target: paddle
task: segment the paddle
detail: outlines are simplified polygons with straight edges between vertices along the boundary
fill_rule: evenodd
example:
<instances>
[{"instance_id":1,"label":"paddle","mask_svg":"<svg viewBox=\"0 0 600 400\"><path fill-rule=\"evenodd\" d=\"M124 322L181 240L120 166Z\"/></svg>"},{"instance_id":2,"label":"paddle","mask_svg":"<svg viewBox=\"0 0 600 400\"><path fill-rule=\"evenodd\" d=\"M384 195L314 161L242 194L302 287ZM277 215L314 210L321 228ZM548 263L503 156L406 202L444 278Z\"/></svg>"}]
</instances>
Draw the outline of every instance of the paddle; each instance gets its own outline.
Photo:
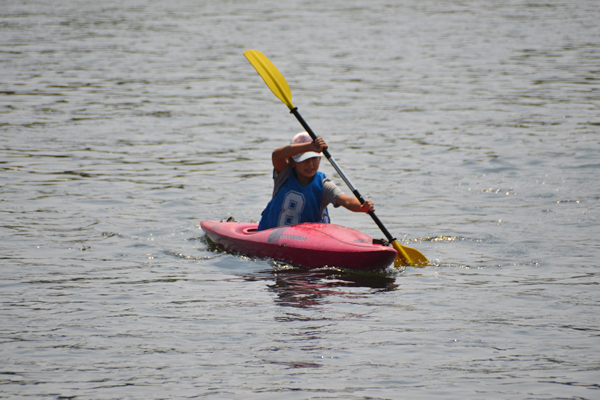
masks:
<instances>
[{"instance_id":1,"label":"paddle","mask_svg":"<svg viewBox=\"0 0 600 400\"><path fill-rule=\"evenodd\" d=\"M316 141L317 137L299 113L297 107L294 106L291 99L291 92L288 84L284 77L265 55L259 51L255 50L248 50L243 53L249 61L255 68L267 85L280 100L285 103L309 135ZM419 266L428 265L429 263L425 256L415 249L400 244L390 233L379 219L374 212L369 212L369 214L398 253L394 263L396 267L405 265L414 266ZM345 175L337 163L326 148L323 153L337 172L360 202L362 204L366 201Z\"/></svg>"}]
</instances>

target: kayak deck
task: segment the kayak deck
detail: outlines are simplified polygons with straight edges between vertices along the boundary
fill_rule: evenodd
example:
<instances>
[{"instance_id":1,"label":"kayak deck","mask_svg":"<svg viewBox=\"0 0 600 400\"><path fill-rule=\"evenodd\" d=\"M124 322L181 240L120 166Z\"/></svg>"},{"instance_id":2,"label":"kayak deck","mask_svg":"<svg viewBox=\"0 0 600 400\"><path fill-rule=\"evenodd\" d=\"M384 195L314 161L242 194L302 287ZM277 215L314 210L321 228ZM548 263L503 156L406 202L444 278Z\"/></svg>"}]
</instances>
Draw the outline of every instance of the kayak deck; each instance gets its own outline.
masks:
<instances>
[{"instance_id":1,"label":"kayak deck","mask_svg":"<svg viewBox=\"0 0 600 400\"><path fill-rule=\"evenodd\" d=\"M379 244L374 244L372 237L353 229L334 224L308 223L278 227L257 232L257 223L226 222L207 220L202 220L200 226L213 242L226 251L255 258L270 258L309 268L318 268L326 266L358 270L371 270L384 269L391 265L396 257L397 253L393 248Z\"/></svg>"}]
</instances>

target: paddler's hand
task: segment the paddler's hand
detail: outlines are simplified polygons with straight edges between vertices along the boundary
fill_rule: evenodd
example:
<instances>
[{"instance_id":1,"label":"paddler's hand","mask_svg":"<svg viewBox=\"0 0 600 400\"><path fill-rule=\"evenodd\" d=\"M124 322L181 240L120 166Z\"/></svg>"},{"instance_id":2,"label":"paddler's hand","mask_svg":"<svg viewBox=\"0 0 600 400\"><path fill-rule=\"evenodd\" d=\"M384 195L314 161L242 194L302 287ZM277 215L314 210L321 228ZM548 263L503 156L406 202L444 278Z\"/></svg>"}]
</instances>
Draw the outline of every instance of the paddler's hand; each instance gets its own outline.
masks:
<instances>
[{"instance_id":1,"label":"paddler's hand","mask_svg":"<svg viewBox=\"0 0 600 400\"><path fill-rule=\"evenodd\" d=\"M328 148L328 146L324 139L320 137L312 141L313 148L315 152L321 152L326 149Z\"/></svg>"},{"instance_id":2,"label":"paddler's hand","mask_svg":"<svg viewBox=\"0 0 600 400\"><path fill-rule=\"evenodd\" d=\"M375 210L374 204L371 200L367 200L360 206L361 211L366 212L374 212Z\"/></svg>"}]
</instances>

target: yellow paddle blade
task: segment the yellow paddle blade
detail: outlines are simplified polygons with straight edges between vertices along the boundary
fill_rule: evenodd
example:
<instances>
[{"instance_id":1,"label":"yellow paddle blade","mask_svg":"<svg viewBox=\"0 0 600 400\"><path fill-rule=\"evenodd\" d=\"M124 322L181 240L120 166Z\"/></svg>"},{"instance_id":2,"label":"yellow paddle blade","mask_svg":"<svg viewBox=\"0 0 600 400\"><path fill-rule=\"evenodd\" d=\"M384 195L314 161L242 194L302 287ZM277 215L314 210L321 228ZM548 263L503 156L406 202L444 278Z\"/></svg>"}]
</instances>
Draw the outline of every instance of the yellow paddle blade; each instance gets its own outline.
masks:
<instances>
[{"instance_id":1,"label":"yellow paddle blade","mask_svg":"<svg viewBox=\"0 0 600 400\"><path fill-rule=\"evenodd\" d=\"M391 243L393 247L398 253L398 255L395 260L393 264L397 267L402 266L409 266L418 267L425 266L429 265L429 262L425 256L417 250L406 246L402 246L397 240L393 240Z\"/></svg>"},{"instance_id":2,"label":"yellow paddle blade","mask_svg":"<svg viewBox=\"0 0 600 400\"><path fill-rule=\"evenodd\" d=\"M294 109L291 98L292 98L289 86L285 79L279 71L265 55L259 51L255 50L248 50L244 52L244 54L248 60L254 67L267 85L278 98L288 106L290 110Z\"/></svg>"}]
</instances>

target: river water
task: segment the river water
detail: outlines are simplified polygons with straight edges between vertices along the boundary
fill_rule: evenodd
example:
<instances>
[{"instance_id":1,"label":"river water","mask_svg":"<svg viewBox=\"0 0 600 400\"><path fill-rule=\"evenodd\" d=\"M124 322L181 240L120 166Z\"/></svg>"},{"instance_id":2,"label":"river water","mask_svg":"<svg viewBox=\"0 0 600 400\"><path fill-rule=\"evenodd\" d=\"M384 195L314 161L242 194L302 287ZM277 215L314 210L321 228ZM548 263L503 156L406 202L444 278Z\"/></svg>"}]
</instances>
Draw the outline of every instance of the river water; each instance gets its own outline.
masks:
<instances>
[{"instance_id":1,"label":"river water","mask_svg":"<svg viewBox=\"0 0 600 400\"><path fill-rule=\"evenodd\" d=\"M599 201L600 197L600 10L596 0L333 1L84 1L3 0L0 10L0 274L0 398L97 399L485 399L599 399L600 393ZM316 133L328 141L331 153L361 193L375 202L380 219L402 242L423 252L434 265L369 275L287 269L266 260L253 260L213 251L199 227L200 219L257 220L272 191L270 152L302 129L242 55L247 48L264 52L288 80L297 107ZM332 209L332 221L383 238L369 216ZM343 188L343 182L323 159L322 170Z\"/></svg>"}]
</instances>

